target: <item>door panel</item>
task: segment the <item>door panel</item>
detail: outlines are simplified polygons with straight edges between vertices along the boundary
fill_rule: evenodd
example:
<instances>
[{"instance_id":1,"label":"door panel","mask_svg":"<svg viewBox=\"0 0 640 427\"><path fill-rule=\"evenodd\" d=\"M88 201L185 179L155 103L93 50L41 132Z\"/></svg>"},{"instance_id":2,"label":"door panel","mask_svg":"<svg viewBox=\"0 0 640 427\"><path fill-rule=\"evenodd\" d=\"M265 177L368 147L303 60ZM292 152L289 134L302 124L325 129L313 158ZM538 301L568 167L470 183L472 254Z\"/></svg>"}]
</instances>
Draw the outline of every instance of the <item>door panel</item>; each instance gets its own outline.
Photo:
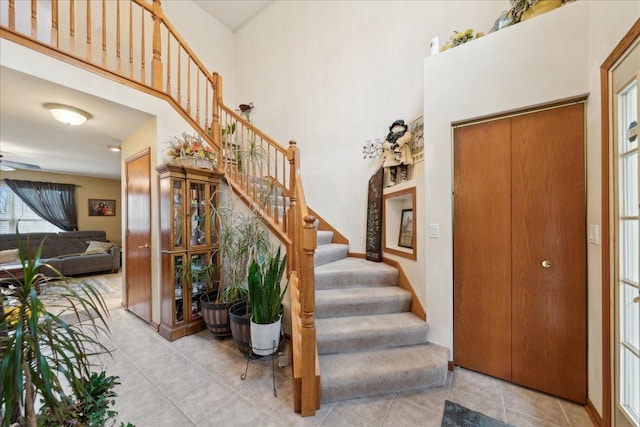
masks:
<instances>
[{"instance_id":1,"label":"door panel","mask_svg":"<svg viewBox=\"0 0 640 427\"><path fill-rule=\"evenodd\" d=\"M148 149L126 160L126 177L127 181L126 192L127 203L126 234L126 308L147 322L151 322L151 252L150 248L151 238L150 193L150 154Z\"/></svg>"},{"instance_id":2,"label":"door panel","mask_svg":"<svg viewBox=\"0 0 640 427\"><path fill-rule=\"evenodd\" d=\"M454 364L507 380L511 380L511 212L510 123L508 118L455 129L454 138Z\"/></svg>"},{"instance_id":3,"label":"door panel","mask_svg":"<svg viewBox=\"0 0 640 427\"><path fill-rule=\"evenodd\" d=\"M584 103L519 116L512 118L512 240L513 275L512 280L512 365L514 382L578 402L586 404L586 260L584 140Z\"/></svg>"}]
</instances>

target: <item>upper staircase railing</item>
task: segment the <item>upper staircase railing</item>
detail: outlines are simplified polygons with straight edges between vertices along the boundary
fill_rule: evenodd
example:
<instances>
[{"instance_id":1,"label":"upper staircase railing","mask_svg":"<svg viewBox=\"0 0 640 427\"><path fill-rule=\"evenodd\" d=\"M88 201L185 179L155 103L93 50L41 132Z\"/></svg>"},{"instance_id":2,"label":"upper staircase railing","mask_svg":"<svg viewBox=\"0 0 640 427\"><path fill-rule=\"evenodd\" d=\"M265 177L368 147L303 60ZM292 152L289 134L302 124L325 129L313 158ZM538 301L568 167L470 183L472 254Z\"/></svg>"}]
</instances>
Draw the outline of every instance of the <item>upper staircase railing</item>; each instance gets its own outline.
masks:
<instances>
[{"instance_id":1,"label":"upper staircase railing","mask_svg":"<svg viewBox=\"0 0 640 427\"><path fill-rule=\"evenodd\" d=\"M315 336L313 255L316 247L315 219L306 206L300 175L299 150L293 141L287 150L222 103L222 77L209 71L181 37L163 13L160 0L147 1L141 0L0 0L0 37L59 59L164 99L172 105L182 116L218 153L217 168L223 171L232 190L261 215L265 223L287 248L290 283L292 329L294 406L303 416L313 415L320 406L320 380Z\"/></svg>"}]
</instances>

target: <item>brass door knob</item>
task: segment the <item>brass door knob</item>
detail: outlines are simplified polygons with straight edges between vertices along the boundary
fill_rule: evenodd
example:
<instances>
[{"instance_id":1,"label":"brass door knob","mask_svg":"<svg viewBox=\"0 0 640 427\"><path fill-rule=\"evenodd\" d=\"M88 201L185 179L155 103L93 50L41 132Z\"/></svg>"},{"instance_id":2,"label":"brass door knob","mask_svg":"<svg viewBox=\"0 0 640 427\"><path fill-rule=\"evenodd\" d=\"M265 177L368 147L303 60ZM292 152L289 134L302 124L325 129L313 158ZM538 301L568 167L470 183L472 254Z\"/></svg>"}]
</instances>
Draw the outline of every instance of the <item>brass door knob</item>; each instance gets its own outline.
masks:
<instances>
[{"instance_id":1,"label":"brass door knob","mask_svg":"<svg viewBox=\"0 0 640 427\"><path fill-rule=\"evenodd\" d=\"M541 262L541 266L544 268L550 268L551 266L551 265L550 261L546 260L544 260Z\"/></svg>"}]
</instances>

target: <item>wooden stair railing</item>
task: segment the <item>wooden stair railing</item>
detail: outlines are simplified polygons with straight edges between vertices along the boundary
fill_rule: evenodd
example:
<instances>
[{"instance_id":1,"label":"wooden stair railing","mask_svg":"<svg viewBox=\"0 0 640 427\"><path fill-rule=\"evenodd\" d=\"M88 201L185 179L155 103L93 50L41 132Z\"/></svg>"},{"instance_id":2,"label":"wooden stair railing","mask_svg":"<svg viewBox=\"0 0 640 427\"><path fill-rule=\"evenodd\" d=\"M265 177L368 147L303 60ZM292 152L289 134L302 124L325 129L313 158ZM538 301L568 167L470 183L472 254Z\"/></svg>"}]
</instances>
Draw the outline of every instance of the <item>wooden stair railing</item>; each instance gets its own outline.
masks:
<instances>
[{"instance_id":1,"label":"wooden stair railing","mask_svg":"<svg viewBox=\"0 0 640 427\"><path fill-rule=\"evenodd\" d=\"M292 312L292 327L295 410L304 416L313 415L320 406L320 377L315 337L313 256L316 246L315 220L306 206L299 170L299 150L293 142L285 149L226 106L222 99L222 78L216 73L210 73L163 14L160 0L111 0L25 1L8 0L0 3L0 37L166 100L218 153L217 168L224 171L230 187L264 219L265 223L287 248Z\"/></svg>"},{"instance_id":2,"label":"wooden stair railing","mask_svg":"<svg viewBox=\"0 0 640 427\"><path fill-rule=\"evenodd\" d=\"M292 334L294 394L295 411L300 412L302 416L314 415L316 409L320 409L320 371L317 350L315 322L315 288L314 255L317 244L317 232L315 225L316 218L310 214L305 200L301 177L299 171L299 150L292 140L287 154L290 162L291 188L290 209L288 210L289 222L294 242L292 250L294 261L289 283L291 302Z\"/></svg>"}]
</instances>

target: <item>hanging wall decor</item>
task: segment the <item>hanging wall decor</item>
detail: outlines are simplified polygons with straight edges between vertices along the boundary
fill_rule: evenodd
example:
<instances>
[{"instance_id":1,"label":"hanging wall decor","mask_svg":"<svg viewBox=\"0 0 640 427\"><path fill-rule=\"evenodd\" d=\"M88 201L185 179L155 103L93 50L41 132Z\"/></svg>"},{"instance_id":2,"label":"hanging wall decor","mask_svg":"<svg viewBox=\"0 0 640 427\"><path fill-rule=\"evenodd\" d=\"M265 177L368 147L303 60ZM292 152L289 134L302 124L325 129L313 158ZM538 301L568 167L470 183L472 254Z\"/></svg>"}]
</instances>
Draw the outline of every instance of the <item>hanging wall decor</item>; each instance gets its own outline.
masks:
<instances>
[{"instance_id":1,"label":"hanging wall decor","mask_svg":"<svg viewBox=\"0 0 640 427\"><path fill-rule=\"evenodd\" d=\"M116 201L109 199L88 199L89 216L116 216Z\"/></svg>"}]
</instances>

